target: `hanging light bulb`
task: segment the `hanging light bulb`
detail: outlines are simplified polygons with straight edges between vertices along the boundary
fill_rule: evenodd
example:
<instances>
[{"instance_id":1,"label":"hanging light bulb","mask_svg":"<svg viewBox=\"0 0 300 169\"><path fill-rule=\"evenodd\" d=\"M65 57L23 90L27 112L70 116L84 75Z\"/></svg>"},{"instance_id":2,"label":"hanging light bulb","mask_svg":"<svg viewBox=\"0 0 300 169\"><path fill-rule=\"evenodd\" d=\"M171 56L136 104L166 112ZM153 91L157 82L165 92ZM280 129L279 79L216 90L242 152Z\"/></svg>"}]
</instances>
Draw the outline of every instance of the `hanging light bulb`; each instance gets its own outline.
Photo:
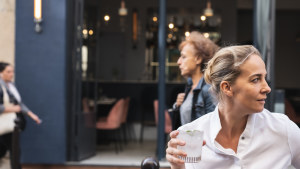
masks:
<instances>
[{"instance_id":1,"label":"hanging light bulb","mask_svg":"<svg viewBox=\"0 0 300 169\"><path fill-rule=\"evenodd\" d=\"M169 23L168 27L170 28L168 29L173 29L174 27L174 23Z\"/></svg>"},{"instance_id":2,"label":"hanging light bulb","mask_svg":"<svg viewBox=\"0 0 300 169\"><path fill-rule=\"evenodd\" d=\"M174 16L171 16L169 20L169 24L168 25L169 29L171 29L171 31L174 27L175 29L175 20Z\"/></svg>"},{"instance_id":3,"label":"hanging light bulb","mask_svg":"<svg viewBox=\"0 0 300 169\"><path fill-rule=\"evenodd\" d=\"M206 16L205 15L201 15L203 16L200 16L201 21L205 21L206 20Z\"/></svg>"},{"instance_id":4,"label":"hanging light bulb","mask_svg":"<svg viewBox=\"0 0 300 169\"><path fill-rule=\"evenodd\" d=\"M123 0L121 0L121 7L119 9L119 15L122 16L126 16L128 12L127 13L127 8L125 6L125 1Z\"/></svg>"},{"instance_id":5,"label":"hanging light bulb","mask_svg":"<svg viewBox=\"0 0 300 169\"><path fill-rule=\"evenodd\" d=\"M88 37L88 30L87 29L83 29L82 32L84 40L85 39L89 38Z\"/></svg>"},{"instance_id":6,"label":"hanging light bulb","mask_svg":"<svg viewBox=\"0 0 300 169\"><path fill-rule=\"evenodd\" d=\"M157 16L153 16L152 20L154 21L152 22L157 22L158 20Z\"/></svg>"},{"instance_id":7,"label":"hanging light bulb","mask_svg":"<svg viewBox=\"0 0 300 169\"><path fill-rule=\"evenodd\" d=\"M189 37L190 36L190 32L188 31L185 32L185 37Z\"/></svg>"},{"instance_id":8,"label":"hanging light bulb","mask_svg":"<svg viewBox=\"0 0 300 169\"><path fill-rule=\"evenodd\" d=\"M91 28L88 32L89 35L92 36L94 32L93 31Z\"/></svg>"},{"instance_id":9,"label":"hanging light bulb","mask_svg":"<svg viewBox=\"0 0 300 169\"><path fill-rule=\"evenodd\" d=\"M203 33L203 35L205 38L209 38L209 33Z\"/></svg>"},{"instance_id":10,"label":"hanging light bulb","mask_svg":"<svg viewBox=\"0 0 300 169\"><path fill-rule=\"evenodd\" d=\"M207 5L205 9L204 10L204 15L208 17L209 17L214 15L213 10L211 7L211 3L210 0L208 0L206 5Z\"/></svg>"},{"instance_id":11,"label":"hanging light bulb","mask_svg":"<svg viewBox=\"0 0 300 169\"><path fill-rule=\"evenodd\" d=\"M110 17L107 13L104 17L104 21L107 22L110 20Z\"/></svg>"}]
</instances>

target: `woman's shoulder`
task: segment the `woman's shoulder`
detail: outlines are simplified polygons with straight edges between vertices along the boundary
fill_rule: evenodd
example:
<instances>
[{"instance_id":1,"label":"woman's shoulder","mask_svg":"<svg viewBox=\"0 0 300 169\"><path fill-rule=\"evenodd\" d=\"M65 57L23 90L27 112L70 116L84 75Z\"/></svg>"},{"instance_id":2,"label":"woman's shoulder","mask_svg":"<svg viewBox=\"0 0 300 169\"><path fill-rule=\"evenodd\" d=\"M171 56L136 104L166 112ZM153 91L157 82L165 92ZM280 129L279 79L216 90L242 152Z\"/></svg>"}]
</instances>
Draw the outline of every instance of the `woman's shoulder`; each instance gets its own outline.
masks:
<instances>
[{"instance_id":1,"label":"woman's shoulder","mask_svg":"<svg viewBox=\"0 0 300 169\"><path fill-rule=\"evenodd\" d=\"M205 83L202 88L202 90L207 91L208 91L211 86L210 84Z\"/></svg>"},{"instance_id":2,"label":"woman's shoulder","mask_svg":"<svg viewBox=\"0 0 300 169\"><path fill-rule=\"evenodd\" d=\"M281 113L271 112L269 110L265 109L262 112L257 114L257 118L256 118L258 123L266 125L271 129L273 129L279 131L286 132L287 126L291 124L289 123L293 123L286 115Z\"/></svg>"},{"instance_id":3,"label":"woman's shoulder","mask_svg":"<svg viewBox=\"0 0 300 169\"><path fill-rule=\"evenodd\" d=\"M258 114L259 119L258 117L257 119L261 122L257 125L263 127L258 129L267 129L271 130L273 134L276 133L279 137L284 138L284 137L288 139L289 143L289 146L293 146L298 145L300 138L300 130L298 126L292 121L289 119L287 115L281 113L277 113L269 112L269 111L265 109L263 112Z\"/></svg>"},{"instance_id":4,"label":"woman's shoulder","mask_svg":"<svg viewBox=\"0 0 300 169\"><path fill-rule=\"evenodd\" d=\"M210 95L210 90L209 90L211 86L208 84L204 82L206 81L203 81L204 84L199 88L201 93L203 93L201 94L205 96L204 97L210 96L211 94Z\"/></svg>"},{"instance_id":5,"label":"woman's shoulder","mask_svg":"<svg viewBox=\"0 0 300 169\"><path fill-rule=\"evenodd\" d=\"M277 122L281 121L285 122L286 121L290 121L290 120L287 115L286 115L282 113L270 112L269 110L265 109L260 113L258 113L258 115L259 117L265 119L263 120L267 120L269 119L273 121L277 121Z\"/></svg>"},{"instance_id":6,"label":"woman's shoulder","mask_svg":"<svg viewBox=\"0 0 300 169\"><path fill-rule=\"evenodd\" d=\"M197 129L198 130L202 130L207 128L207 126L209 126L212 116L213 112L209 113L208 113L198 118L193 121L182 126L177 129L182 130L193 130Z\"/></svg>"}]
</instances>

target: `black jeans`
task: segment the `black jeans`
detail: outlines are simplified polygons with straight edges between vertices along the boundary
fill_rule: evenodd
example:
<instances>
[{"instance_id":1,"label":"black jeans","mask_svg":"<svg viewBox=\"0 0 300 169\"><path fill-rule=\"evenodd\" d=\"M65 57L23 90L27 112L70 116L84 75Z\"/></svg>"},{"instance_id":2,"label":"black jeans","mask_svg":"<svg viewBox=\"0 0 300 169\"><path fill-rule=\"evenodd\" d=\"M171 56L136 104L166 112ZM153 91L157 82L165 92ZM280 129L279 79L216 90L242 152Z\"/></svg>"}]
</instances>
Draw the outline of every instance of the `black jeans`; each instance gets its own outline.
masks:
<instances>
[{"instance_id":1,"label":"black jeans","mask_svg":"<svg viewBox=\"0 0 300 169\"><path fill-rule=\"evenodd\" d=\"M0 136L0 158L3 158L5 155L7 151L9 151L11 168L14 169L20 169L22 168L20 162L20 158L19 141L19 132L15 130L14 133L10 133Z\"/></svg>"},{"instance_id":2,"label":"black jeans","mask_svg":"<svg viewBox=\"0 0 300 169\"><path fill-rule=\"evenodd\" d=\"M0 137L0 158L3 158L8 150L11 150L12 142L12 133L7 133L9 134L5 134L1 136Z\"/></svg>"}]
</instances>

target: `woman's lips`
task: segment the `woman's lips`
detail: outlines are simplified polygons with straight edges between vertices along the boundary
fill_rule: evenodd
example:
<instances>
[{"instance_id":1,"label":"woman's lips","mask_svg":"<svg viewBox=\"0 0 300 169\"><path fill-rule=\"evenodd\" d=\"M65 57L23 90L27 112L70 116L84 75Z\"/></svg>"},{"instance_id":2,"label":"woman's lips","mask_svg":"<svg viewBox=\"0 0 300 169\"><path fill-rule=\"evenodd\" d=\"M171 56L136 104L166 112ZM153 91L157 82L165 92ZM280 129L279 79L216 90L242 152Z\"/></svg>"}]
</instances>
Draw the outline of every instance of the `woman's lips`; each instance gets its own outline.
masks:
<instances>
[{"instance_id":1,"label":"woman's lips","mask_svg":"<svg viewBox=\"0 0 300 169\"><path fill-rule=\"evenodd\" d=\"M258 99L260 100L256 100L259 101L261 103L265 103L265 100L267 99Z\"/></svg>"}]
</instances>

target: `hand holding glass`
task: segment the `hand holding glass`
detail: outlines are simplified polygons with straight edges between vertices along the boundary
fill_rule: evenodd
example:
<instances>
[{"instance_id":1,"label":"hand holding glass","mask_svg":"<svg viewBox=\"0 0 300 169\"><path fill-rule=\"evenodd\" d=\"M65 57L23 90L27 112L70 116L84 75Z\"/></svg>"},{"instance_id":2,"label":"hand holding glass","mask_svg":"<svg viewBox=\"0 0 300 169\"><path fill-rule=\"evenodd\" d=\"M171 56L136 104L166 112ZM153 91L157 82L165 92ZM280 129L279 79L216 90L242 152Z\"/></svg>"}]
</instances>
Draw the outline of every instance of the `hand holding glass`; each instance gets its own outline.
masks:
<instances>
[{"instance_id":1,"label":"hand holding glass","mask_svg":"<svg viewBox=\"0 0 300 169\"><path fill-rule=\"evenodd\" d=\"M177 138L186 142L187 143L183 146L177 146L177 149L184 151L188 155L185 157L179 156L179 158L183 160L187 163L196 163L200 161L201 159L202 148L203 142L203 131L195 130L179 130L179 134L177 137Z\"/></svg>"}]
</instances>

